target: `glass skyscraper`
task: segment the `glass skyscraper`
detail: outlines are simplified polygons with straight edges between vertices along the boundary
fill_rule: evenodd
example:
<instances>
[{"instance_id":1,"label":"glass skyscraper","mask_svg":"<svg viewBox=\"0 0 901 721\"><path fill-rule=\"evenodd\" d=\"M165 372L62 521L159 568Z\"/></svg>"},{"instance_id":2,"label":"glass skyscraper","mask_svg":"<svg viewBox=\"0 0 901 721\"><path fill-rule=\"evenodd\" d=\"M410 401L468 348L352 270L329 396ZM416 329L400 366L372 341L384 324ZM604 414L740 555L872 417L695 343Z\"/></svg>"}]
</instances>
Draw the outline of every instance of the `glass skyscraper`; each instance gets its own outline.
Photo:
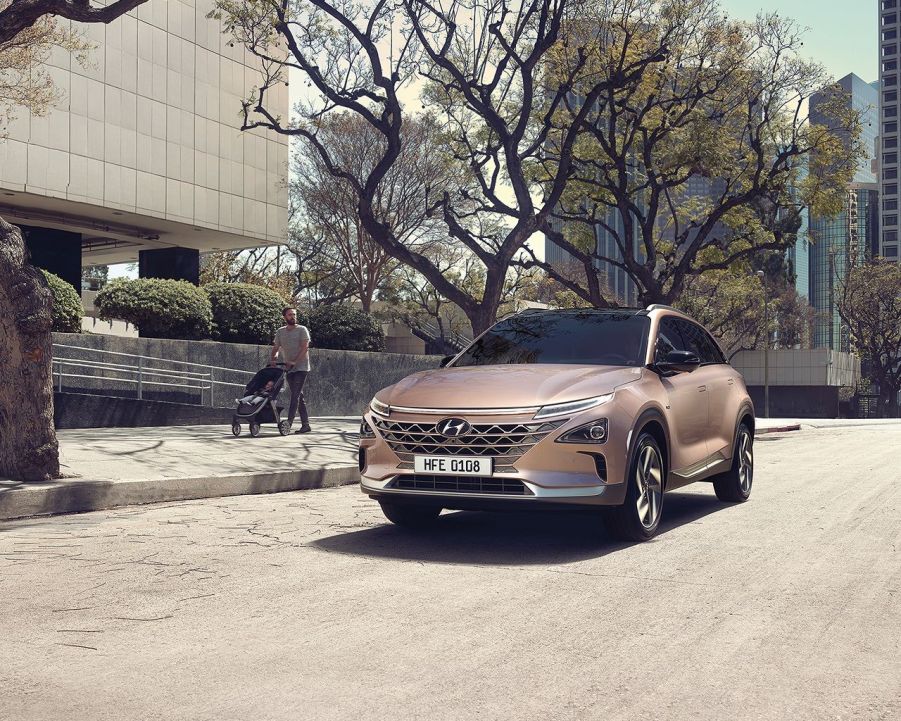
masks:
<instances>
[{"instance_id":1,"label":"glass skyscraper","mask_svg":"<svg viewBox=\"0 0 901 721\"><path fill-rule=\"evenodd\" d=\"M813 340L814 347L826 347L838 351L850 351L850 343L847 329L841 321L836 305L842 282L851 266L862 264L879 244L879 190L874 168L876 137L878 133L879 101L878 91L853 73L837 81L850 106L862 114L862 140L867 151L866 155L860 162L845 196L844 208L837 217L811 217L810 222L809 275L810 302L816 313ZM831 89L814 94L810 101L810 123L828 124L829 120L820 109Z\"/></svg>"},{"instance_id":2,"label":"glass skyscraper","mask_svg":"<svg viewBox=\"0 0 901 721\"><path fill-rule=\"evenodd\" d=\"M899 261L898 216L899 198L898 126L899 118L899 93L901 89L899 67L899 13L898 0L878 0L880 12L880 70L879 77L880 97L880 150L879 179L882 201L881 222L880 255L890 260Z\"/></svg>"}]
</instances>

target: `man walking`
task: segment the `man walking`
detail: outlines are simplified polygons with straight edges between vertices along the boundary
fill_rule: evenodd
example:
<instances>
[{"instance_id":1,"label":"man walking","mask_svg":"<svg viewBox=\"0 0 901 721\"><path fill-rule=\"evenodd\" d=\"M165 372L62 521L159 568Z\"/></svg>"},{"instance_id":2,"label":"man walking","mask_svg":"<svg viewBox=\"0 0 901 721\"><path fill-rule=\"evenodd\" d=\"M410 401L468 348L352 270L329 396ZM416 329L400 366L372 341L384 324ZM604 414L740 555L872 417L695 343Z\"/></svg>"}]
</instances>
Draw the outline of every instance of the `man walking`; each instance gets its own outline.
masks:
<instances>
[{"instance_id":1,"label":"man walking","mask_svg":"<svg viewBox=\"0 0 901 721\"><path fill-rule=\"evenodd\" d=\"M291 394L288 416L289 423L293 424L298 408L301 416L301 427L295 433L307 433L311 431L308 414L302 390L307 375L310 370L310 365L308 351L310 339L309 330L304 326L297 324L297 314L295 308L284 308L283 315L286 325L279 328L275 334L269 365L275 364L277 356L281 356L282 362L286 363L287 381Z\"/></svg>"}]
</instances>

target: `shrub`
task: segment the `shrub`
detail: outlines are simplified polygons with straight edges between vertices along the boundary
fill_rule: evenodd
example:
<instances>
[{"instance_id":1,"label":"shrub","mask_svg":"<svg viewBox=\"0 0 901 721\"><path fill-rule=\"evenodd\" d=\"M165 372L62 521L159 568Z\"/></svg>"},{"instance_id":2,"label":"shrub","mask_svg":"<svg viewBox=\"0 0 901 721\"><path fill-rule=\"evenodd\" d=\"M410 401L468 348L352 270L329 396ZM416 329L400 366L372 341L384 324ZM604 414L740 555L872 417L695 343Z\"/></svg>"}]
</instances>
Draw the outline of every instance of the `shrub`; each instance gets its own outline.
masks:
<instances>
[{"instance_id":1,"label":"shrub","mask_svg":"<svg viewBox=\"0 0 901 721\"><path fill-rule=\"evenodd\" d=\"M285 305L284 300L277 293L266 287L242 283L217 283L208 284L203 286L209 297L212 310L212 339L227 342L257 344L268 344L272 342L275 332L283 323L282 311Z\"/></svg>"},{"instance_id":2,"label":"shrub","mask_svg":"<svg viewBox=\"0 0 901 721\"><path fill-rule=\"evenodd\" d=\"M81 324L83 316L83 308L81 298L73 286L58 276L45 270L41 269L50 289L53 298L52 319L52 332L80 333L82 329Z\"/></svg>"},{"instance_id":3,"label":"shrub","mask_svg":"<svg viewBox=\"0 0 901 721\"><path fill-rule=\"evenodd\" d=\"M311 345L316 348L367 351L382 351L385 347L385 342L381 327L371 316L353 307L336 305L326 305L317 307L300 318L299 322L309 327L311 335Z\"/></svg>"},{"instance_id":4,"label":"shrub","mask_svg":"<svg viewBox=\"0 0 901 721\"><path fill-rule=\"evenodd\" d=\"M95 301L100 317L106 320L119 319L135 325L142 337L194 340L210 338L212 317L209 298L203 290L186 281L155 279L116 280L99 292Z\"/></svg>"}]
</instances>

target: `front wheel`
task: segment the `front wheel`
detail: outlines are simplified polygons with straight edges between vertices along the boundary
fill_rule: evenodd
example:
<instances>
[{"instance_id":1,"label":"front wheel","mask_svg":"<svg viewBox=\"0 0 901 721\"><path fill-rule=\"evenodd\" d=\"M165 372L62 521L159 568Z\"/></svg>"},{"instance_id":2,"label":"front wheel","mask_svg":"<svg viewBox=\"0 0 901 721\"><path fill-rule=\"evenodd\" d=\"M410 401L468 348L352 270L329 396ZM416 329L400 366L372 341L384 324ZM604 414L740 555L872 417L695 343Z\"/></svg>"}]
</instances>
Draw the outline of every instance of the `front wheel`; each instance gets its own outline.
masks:
<instances>
[{"instance_id":1,"label":"front wheel","mask_svg":"<svg viewBox=\"0 0 901 721\"><path fill-rule=\"evenodd\" d=\"M714 477L713 482L715 492L718 499L725 502L740 503L746 501L750 496L753 478L753 436L747 424L742 424L739 428L736 438L735 449L733 456L732 466L729 471Z\"/></svg>"},{"instance_id":2,"label":"front wheel","mask_svg":"<svg viewBox=\"0 0 901 721\"><path fill-rule=\"evenodd\" d=\"M241 431L241 425L234 421L231 427L231 430L234 436L237 437L240 435Z\"/></svg>"},{"instance_id":3,"label":"front wheel","mask_svg":"<svg viewBox=\"0 0 901 721\"><path fill-rule=\"evenodd\" d=\"M261 425L259 423L255 423L251 422L249 426L249 432L252 437L258 437L260 433L261 429Z\"/></svg>"},{"instance_id":4,"label":"front wheel","mask_svg":"<svg viewBox=\"0 0 901 721\"><path fill-rule=\"evenodd\" d=\"M289 435L291 428L291 424L288 420L283 420L279 422L278 427L279 433L283 436Z\"/></svg>"},{"instance_id":5,"label":"front wheel","mask_svg":"<svg viewBox=\"0 0 901 721\"><path fill-rule=\"evenodd\" d=\"M664 466L662 454L655 438L647 433L642 433L638 439L634 456L630 467L625 501L623 505L606 510L606 525L611 534L620 539L630 541L645 541L650 539L656 534L660 521L662 511L664 492L663 480L664 476Z\"/></svg>"},{"instance_id":6,"label":"front wheel","mask_svg":"<svg viewBox=\"0 0 901 721\"><path fill-rule=\"evenodd\" d=\"M401 527L417 529L422 529L431 526L437 519L441 511L441 507L424 505L405 504L388 501L379 501L382 511L389 521Z\"/></svg>"}]
</instances>

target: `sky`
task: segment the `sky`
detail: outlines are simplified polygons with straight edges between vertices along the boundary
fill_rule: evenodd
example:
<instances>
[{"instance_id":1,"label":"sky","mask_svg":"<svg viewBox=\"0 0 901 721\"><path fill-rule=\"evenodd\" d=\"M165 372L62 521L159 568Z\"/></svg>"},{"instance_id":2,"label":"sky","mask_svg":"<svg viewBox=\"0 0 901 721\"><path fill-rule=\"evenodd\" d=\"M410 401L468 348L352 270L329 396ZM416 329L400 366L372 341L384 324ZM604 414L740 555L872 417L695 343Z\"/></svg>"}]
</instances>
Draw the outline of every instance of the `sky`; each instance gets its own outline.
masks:
<instances>
[{"instance_id":1,"label":"sky","mask_svg":"<svg viewBox=\"0 0 901 721\"><path fill-rule=\"evenodd\" d=\"M797 21L799 25L809 29L805 34L805 55L825 65L836 80L852 72L868 83L878 79L878 16L879 0L719 0L723 8L732 17L742 20L753 20L759 11L774 12Z\"/></svg>"}]
</instances>

